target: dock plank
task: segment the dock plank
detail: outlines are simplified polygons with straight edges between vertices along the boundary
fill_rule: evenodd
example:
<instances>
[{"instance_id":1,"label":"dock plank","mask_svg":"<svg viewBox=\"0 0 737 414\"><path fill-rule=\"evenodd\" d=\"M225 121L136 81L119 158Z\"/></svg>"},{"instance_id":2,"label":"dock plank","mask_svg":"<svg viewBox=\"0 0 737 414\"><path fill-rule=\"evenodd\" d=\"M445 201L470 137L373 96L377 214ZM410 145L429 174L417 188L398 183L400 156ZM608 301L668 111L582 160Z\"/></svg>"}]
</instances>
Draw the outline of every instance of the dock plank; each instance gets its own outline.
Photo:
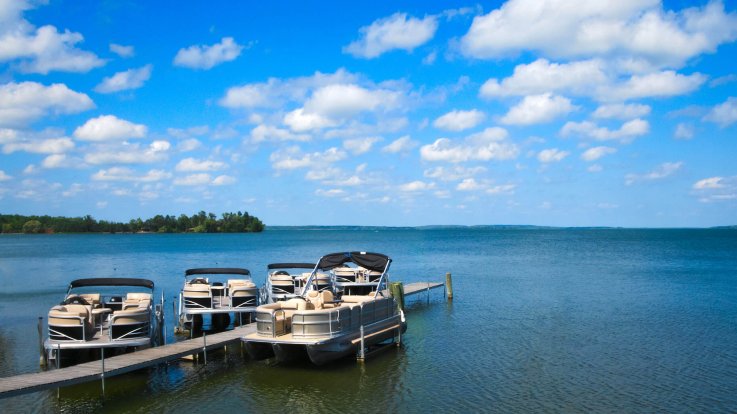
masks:
<instances>
[{"instance_id":1,"label":"dock plank","mask_svg":"<svg viewBox=\"0 0 737 414\"><path fill-rule=\"evenodd\" d=\"M104 374L106 378L180 359L185 356L200 352L206 347L208 351L218 349L228 344L239 340L242 336L255 332L255 323L232 330L207 336L206 340L202 337L190 339L159 347L144 349L133 353L115 356L105 359L105 370ZM27 393L73 385L94 380L99 380L102 372L102 362L98 360L59 369L0 378L0 399Z\"/></svg>"}]
</instances>

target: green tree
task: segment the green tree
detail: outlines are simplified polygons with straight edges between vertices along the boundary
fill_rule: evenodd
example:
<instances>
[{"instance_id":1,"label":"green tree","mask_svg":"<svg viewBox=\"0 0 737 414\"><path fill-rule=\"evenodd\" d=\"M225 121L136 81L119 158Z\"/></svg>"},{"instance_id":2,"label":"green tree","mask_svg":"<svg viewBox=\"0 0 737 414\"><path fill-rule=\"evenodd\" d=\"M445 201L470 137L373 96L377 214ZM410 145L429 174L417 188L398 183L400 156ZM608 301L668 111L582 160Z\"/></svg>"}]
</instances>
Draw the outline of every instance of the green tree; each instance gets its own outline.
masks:
<instances>
[{"instance_id":1,"label":"green tree","mask_svg":"<svg viewBox=\"0 0 737 414\"><path fill-rule=\"evenodd\" d=\"M40 233L43 229L41 222L37 220L30 220L23 224L23 232L26 233Z\"/></svg>"}]
</instances>

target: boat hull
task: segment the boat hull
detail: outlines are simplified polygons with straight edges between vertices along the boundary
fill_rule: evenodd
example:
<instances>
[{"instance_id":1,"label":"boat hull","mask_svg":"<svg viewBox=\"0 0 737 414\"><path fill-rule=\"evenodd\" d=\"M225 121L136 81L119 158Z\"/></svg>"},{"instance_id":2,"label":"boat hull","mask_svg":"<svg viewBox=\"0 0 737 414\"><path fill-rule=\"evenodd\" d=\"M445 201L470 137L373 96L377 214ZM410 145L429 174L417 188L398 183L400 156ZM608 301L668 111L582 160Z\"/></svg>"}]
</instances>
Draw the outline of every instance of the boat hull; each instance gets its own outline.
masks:
<instances>
[{"instance_id":1,"label":"boat hull","mask_svg":"<svg viewBox=\"0 0 737 414\"><path fill-rule=\"evenodd\" d=\"M274 352L272 344L268 343L247 341L249 342L245 342L245 348L251 359L256 360L261 360L269 358L274 357Z\"/></svg>"}]
</instances>

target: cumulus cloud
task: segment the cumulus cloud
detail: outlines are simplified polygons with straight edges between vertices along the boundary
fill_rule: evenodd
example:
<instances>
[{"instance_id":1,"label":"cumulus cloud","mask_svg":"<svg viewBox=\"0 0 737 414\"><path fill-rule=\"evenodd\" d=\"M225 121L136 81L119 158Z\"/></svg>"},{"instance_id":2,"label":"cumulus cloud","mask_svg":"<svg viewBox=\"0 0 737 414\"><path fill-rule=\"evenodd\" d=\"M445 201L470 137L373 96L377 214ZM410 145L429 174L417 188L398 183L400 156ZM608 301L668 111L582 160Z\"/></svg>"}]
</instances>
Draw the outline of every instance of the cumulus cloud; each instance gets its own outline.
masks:
<instances>
[{"instance_id":1,"label":"cumulus cloud","mask_svg":"<svg viewBox=\"0 0 737 414\"><path fill-rule=\"evenodd\" d=\"M344 148L354 155L358 155L363 154L370 151L374 144L381 141L383 139L379 137L365 137L367 138L362 138L345 140L343 143Z\"/></svg>"},{"instance_id":2,"label":"cumulus cloud","mask_svg":"<svg viewBox=\"0 0 737 414\"><path fill-rule=\"evenodd\" d=\"M513 143L507 140L508 133L504 128L493 127L469 136L460 142L444 138L437 139L434 143L420 147L421 158L426 161L440 161L456 163L470 161L506 160L516 158L519 153L519 148Z\"/></svg>"},{"instance_id":3,"label":"cumulus cloud","mask_svg":"<svg viewBox=\"0 0 737 414\"><path fill-rule=\"evenodd\" d=\"M0 170L0 182L7 181L11 180L13 177L7 174L2 170Z\"/></svg>"},{"instance_id":4,"label":"cumulus cloud","mask_svg":"<svg viewBox=\"0 0 737 414\"><path fill-rule=\"evenodd\" d=\"M53 154L48 156L42 161L41 166L47 169L62 168L71 167L72 164L69 158L64 154Z\"/></svg>"},{"instance_id":5,"label":"cumulus cloud","mask_svg":"<svg viewBox=\"0 0 737 414\"><path fill-rule=\"evenodd\" d=\"M663 10L661 0L638 0L615 2L582 2L551 0L511 0L487 14L475 17L469 31L460 41L461 52L466 56L482 59L489 59L513 55L525 51L533 51L554 58L604 57L643 62L653 67L678 67L690 59L703 53L714 52L720 44L732 41L737 37L737 14L725 13L722 1L712 1L702 8L689 8L676 12Z\"/></svg>"},{"instance_id":6,"label":"cumulus cloud","mask_svg":"<svg viewBox=\"0 0 737 414\"><path fill-rule=\"evenodd\" d=\"M64 137L60 138L56 138L36 140L24 140L15 142L11 142L3 145L3 152L9 154L18 151L41 154L60 154L68 151L74 148L74 143L69 137Z\"/></svg>"},{"instance_id":7,"label":"cumulus cloud","mask_svg":"<svg viewBox=\"0 0 737 414\"><path fill-rule=\"evenodd\" d=\"M475 109L466 111L460 110L454 110L439 117L433 122L433 126L439 129L453 131L460 131L472 128L476 126L484 120L485 114L481 111Z\"/></svg>"},{"instance_id":8,"label":"cumulus cloud","mask_svg":"<svg viewBox=\"0 0 737 414\"><path fill-rule=\"evenodd\" d=\"M683 162L667 162L660 165L650 172L643 174L636 174L632 173L625 176L625 185L631 185L639 182L660 180L671 176L683 167Z\"/></svg>"},{"instance_id":9,"label":"cumulus cloud","mask_svg":"<svg viewBox=\"0 0 737 414\"><path fill-rule=\"evenodd\" d=\"M132 58L135 54L135 50L133 46L128 46L112 43L109 46L109 50L119 56L123 58Z\"/></svg>"},{"instance_id":10,"label":"cumulus cloud","mask_svg":"<svg viewBox=\"0 0 737 414\"><path fill-rule=\"evenodd\" d=\"M211 183L212 179L211 175L207 173L198 173L196 174L192 174L182 177L177 178L172 182L176 185L183 186L198 186L207 185Z\"/></svg>"},{"instance_id":11,"label":"cumulus cloud","mask_svg":"<svg viewBox=\"0 0 737 414\"><path fill-rule=\"evenodd\" d=\"M99 142L122 140L132 138L142 138L146 136L147 132L147 126L140 124L135 124L126 120L120 119L113 115L103 115L89 120L74 131L74 135L78 140Z\"/></svg>"},{"instance_id":12,"label":"cumulus cloud","mask_svg":"<svg viewBox=\"0 0 737 414\"><path fill-rule=\"evenodd\" d=\"M575 135L600 141L615 140L619 140L626 143L631 141L637 137L649 133L649 123L641 119L636 119L624 123L618 130L611 130L605 127L600 127L595 123L589 121L577 122L567 122L561 129L560 134L565 137L571 135Z\"/></svg>"},{"instance_id":13,"label":"cumulus cloud","mask_svg":"<svg viewBox=\"0 0 737 414\"><path fill-rule=\"evenodd\" d=\"M564 63L552 63L545 59L539 59L529 64L521 64L515 67L513 75L503 79L489 78L479 90L479 96L488 99L511 96L522 96L549 93L564 93L569 95L588 97L601 102L613 102L620 103L628 100L654 97L659 98L683 95L696 90L706 81L707 77L699 73L684 75L671 70L659 71L651 71L644 73L628 74L632 70L620 68L614 63L598 59ZM612 109L626 109L642 112L642 107L609 108Z\"/></svg>"},{"instance_id":14,"label":"cumulus cloud","mask_svg":"<svg viewBox=\"0 0 737 414\"><path fill-rule=\"evenodd\" d=\"M617 151L615 148L603 146L593 147L588 149L581 154L581 159L582 159L588 162L594 161L600 159L606 155L615 153Z\"/></svg>"},{"instance_id":15,"label":"cumulus cloud","mask_svg":"<svg viewBox=\"0 0 737 414\"><path fill-rule=\"evenodd\" d=\"M437 29L438 25L436 16L426 16L422 19L409 16L405 13L396 13L390 16L374 21L371 25L359 28L360 38L342 49L344 53L348 53L356 57L369 59L377 57L386 52L396 49L411 51L432 39Z\"/></svg>"},{"instance_id":16,"label":"cumulus cloud","mask_svg":"<svg viewBox=\"0 0 737 414\"><path fill-rule=\"evenodd\" d=\"M502 184L500 185L492 186L486 189L486 193L496 195L513 194L517 186L514 184Z\"/></svg>"},{"instance_id":17,"label":"cumulus cloud","mask_svg":"<svg viewBox=\"0 0 737 414\"><path fill-rule=\"evenodd\" d=\"M213 179L212 184L216 186L230 185L235 183L236 182L237 182L236 178L231 176L225 175L219 175Z\"/></svg>"},{"instance_id":18,"label":"cumulus cloud","mask_svg":"<svg viewBox=\"0 0 737 414\"><path fill-rule=\"evenodd\" d=\"M737 200L737 176L726 177L718 176L698 180L692 187L695 195L699 196L699 201L705 203L728 201Z\"/></svg>"},{"instance_id":19,"label":"cumulus cloud","mask_svg":"<svg viewBox=\"0 0 737 414\"><path fill-rule=\"evenodd\" d=\"M130 69L126 71L115 73L113 76L104 78L103 81L94 88L95 91L101 93L111 93L126 90L138 89L143 86L146 81L150 78L153 65L149 64L137 69Z\"/></svg>"},{"instance_id":20,"label":"cumulus cloud","mask_svg":"<svg viewBox=\"0 0 737 414\"><path fill-rule=\"evenodd\" d=\"M320 189L315 190L315 195L323 197L342 197L346 195L346 194L345 190L339 189L330 189L326 190Z\"/></svg>"},{"instance_id":21,"label":"cumulus cloud","mask_svg":"<svg viewBox=\"0 0 737 414\"><path fill-rule=\"evenodd\" d=\"M570 152L566 151L560 150L556 148L550 148L552 149L547 149L540 151L537 155L537 159L542 163L547 163L558 162L562 160L568 156Z\"/></svg>"},{"instance_id":22,"label":"cumulus cloud","mask_svg":"<svg viewBox=\"0 0 737 414\"><path fill-rule=\"evenodd\" d=\"M179 50L173 61L174 65L195 69L207 70L222 63L234 60L239 56L244 47L236 43L232 37L223 37L221 42L213 45L194 45L187 48L183 48Z\"/></svg>"},{"instance_id":23,"label":"cumulus cloud","mask_svg":"<svg viewBox=\"0 0 737 414\"><path fill-rule=\"evenodd\" d=\"M651 106L640 104L626 104L618 103L616 104L601 105L594 111L592 115L594 118L607 119L612 119L629 120L635 118L640 118L649 115L651 111Z\"/></svg>"},{"instance_id":24,"label":"cumulus cloud","mask_svg":"<svg viewBox=\"0 0 737 414\"><path fill-rule=\"evenodd\" d=\"M706 121L717 123L723 128L727 127L736 122L737 122L737 98L733 97L729 97L726 101L712 108L709 112L703 119Z\"/></svg>"},{"instance_id":25,"label":"cumulus cloud","mask_svg":"<svg viewBox=\"0 0 737 414\"><path fill-rule=\"evenodd\" d=\"M425 170L423 174L425 177L437 179L444 181L455 181L473 177L487 171L487 169L481 166L475 167L466 167L457 165L452 167L448 167L440 166Z\"/></svg>"},{"instance_id":26,"label":"cumulus cloud","mask_svg":"<svg viewBox=\"0 0 737 414\"><path fill-rule=\"evenodd\" d=\"M107 169L100 169L97 173L93 174L91 178L96 181L116 181L139 182L153 182L160 181L171 178L171 174L163 170L150 170L144 174L141 174L132 169L124 167L114 167Z\"/></svg>"},{"instance_id":27,"label":"cumulus cloud","mask_svg":"<svg viewBox=\"0 0 737 414\"><path fill-rule=\"evenodd\" d=\"M178 162L175 168L176 171L212 171L221 170L226 168L229 166L227 164L222 162L209 160L199 160L189 157L191 158L185 158Z\"/></svg>"},{"instance_id":28,"label":"cumulus cloud","mask_svg":"<svg viewBox=\"0 0 737 414\"><path fill-rule=\"evenodd\" d=\"M314 113L305 112L304 108L300 108L286 114L283 120L284 124L290 127L294 132L303 132L317 129L321 129L338 125L339 123L327 117Z\"/></svg>"},{"instance_id":29,"label":"cumulus cloud","mask_svg":"<svg viewBox=\"0 0 737 414\"><path fill-rule=\"evenodd\" d=\"M725 187L724 181L724 177L712 177L704 179L698 181L693 185L693 189L699 190L710 189L719 189Z\"/></svg>"},{"instance_id":30,"label":"cumulus cloud","mask_svg":"<svg viewBox=\"0 0 737 414\"><path fill-rule=\"evenodd\" d=\"M522 125L528 125L548 122L558 117L568 114L576 109L567 98L546 93L541 95L526 96L522 101L508 111L500 120L503 124Z\"/></svg>"},{"instance_id":31,"label":"cumulus cloud","mask_svg":"<svg viewBox=\"0 0 737 414\"><path fill-rule=\"evenodd\" d=\"M35 2L21 1L10 1L0 7L0 59L0 63L15 62L14 66L23 72L46 74L52 71L85 72L105 64L105 61L99 58L93 53L77 48L76 45L85 39L81 34L67 30L60 32L55 26L47 25L37 28L21 16L24 11L33 8Z\"/></svg>"},{"instance_id":32,"label":"cumulus cloud","mask_svg":"<svg viewBox=\"0 0 737 414\"><path fill-rule=\"evenodd\" d=\"M307 168L326 165L346 158L347 154L345 152L333 147L321 152L316 152L304 154L297 146L279 150L271 154L270 159L272 166L275 170L290 170L302 168Z\"/></svg>"},{"instance_id":33,"label":"cumulus cloud","mask_svg":"<svg viewBox=\"0 0 737 414\"><path fill-rule=\"evenodd\" d=\"M419 192L424 191L431 190L435 188L435 183L429 183L418 180L410 182L406 183L399 186L399 190L403 192Z\"/></svg>"},{"instance_id":34,"label":"cumulus cloud","mask_svg":"<svg viewBox=\"0 0 737 414\"><path fill-rule=\"evenodd\" d=\"M676 127L674 133L674 138L679 139L685 140L692 139L695 133L693 125L686 123L679 123Z\"/></svg>"},{"instance_id":35,"label":"cumulus cloud","mask_svg":"<svg viewBox=\"0 0 737 414\"><path fill-rule=\"evenodd\" d=\"M166 160L168 151L172 145L168 141L158 140L153 142L147 147L142 147L137 144L124 144L120 146L106 147L89 151L84 158L87 163L96 165L103 164L143 164L159 162Z\"/></svg>"},{"instance_id":36,"label":"cumulus cloud","mask_svg":"<svg viewBox=\"0 0 737 414\"><path fill-rule=\"evenodd\" d=\"M285 141L309 141L312 136L305 134L296 134L289 130L270 125L262 124L255 127L251 130L250 135L252 142L256 143L268 141L276 142Z\"/></svg>"},{"instance_id":37,"label":"cumulus cloud","mask_svg":"<svg viewBox=\"0 0 737 414\"><path fill-rule=\"evenodd\" d=\"M17 83L11 82L0 85L0 127L21 127L50 115L62 115L79 113L94 108L94 102L85 94L73 91L63 84L54 84L47 86L34 82L25 82Z\"/></svg>"},{"instance_id":38,"label":"cumulus cloud","mask_svg":"<svg viewBox=\"0 0 737 414\"><path fill-rule=\"evenodd\" d=\"M382 148L382 152L391 153L395 153L406 152L414 148L420 144L416 141L412 140L409 135L405 135L393 141L387 145Z\"/></svg>"}]
</instances>

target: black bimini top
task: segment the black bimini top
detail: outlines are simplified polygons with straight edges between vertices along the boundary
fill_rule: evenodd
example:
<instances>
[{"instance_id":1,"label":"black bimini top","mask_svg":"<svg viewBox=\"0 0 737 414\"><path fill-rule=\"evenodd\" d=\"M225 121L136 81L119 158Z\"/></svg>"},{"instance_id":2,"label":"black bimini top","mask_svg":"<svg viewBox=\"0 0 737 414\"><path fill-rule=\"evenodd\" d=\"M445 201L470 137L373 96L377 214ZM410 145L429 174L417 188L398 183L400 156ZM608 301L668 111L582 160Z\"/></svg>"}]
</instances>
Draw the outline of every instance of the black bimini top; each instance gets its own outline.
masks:
<instances>
[{"instance_id":1,"label":"black bimini top","mask_svg":"<svg viewBox=\"0 0 737 414\"><path fill-rule=\"evenodd\" d=\"M271 270L272 269L315 269L315 263L274 263L272 264L268 264L267 268Z\"/></svg>"},{"instance_id":2,"label":"black bimini top","mask_svg":"<svg viewBox=\"0 0 737 414\"><path fill-rule=\"evenodd\" d=\"M392 260L387 256L379 253L361 252L345 252L343 253L335 253L326 255L322 257L317 265L318 269L329 270L340 266L346 263L352 262L367 269L374 271L384 272Z\"/></svg>"},{"instance_id":3,"label":"black bimini top","mask_svg":"<svg viewBox=\"0 0 737 414\"><path fill-rule=\"evenodd\" d=\"M212 275L225 274L246 275L250 275L250 271L248 269L240 268L196 268L192 269L187 269L185 272L185 276L196 275Z\"/></svg>"},{"instance_id":4,"label":"black bimini top","mask_svg":"<svg viewBox=\"0 0 737 414\"><path fill-rule=\"evenodd\" d=\"M134 278L87 278L74 280L69 284L69 289L81 287L96 286L138 286L153 289L154 287L154 282L148 279Z\"/></svg>"}]
</instances>

